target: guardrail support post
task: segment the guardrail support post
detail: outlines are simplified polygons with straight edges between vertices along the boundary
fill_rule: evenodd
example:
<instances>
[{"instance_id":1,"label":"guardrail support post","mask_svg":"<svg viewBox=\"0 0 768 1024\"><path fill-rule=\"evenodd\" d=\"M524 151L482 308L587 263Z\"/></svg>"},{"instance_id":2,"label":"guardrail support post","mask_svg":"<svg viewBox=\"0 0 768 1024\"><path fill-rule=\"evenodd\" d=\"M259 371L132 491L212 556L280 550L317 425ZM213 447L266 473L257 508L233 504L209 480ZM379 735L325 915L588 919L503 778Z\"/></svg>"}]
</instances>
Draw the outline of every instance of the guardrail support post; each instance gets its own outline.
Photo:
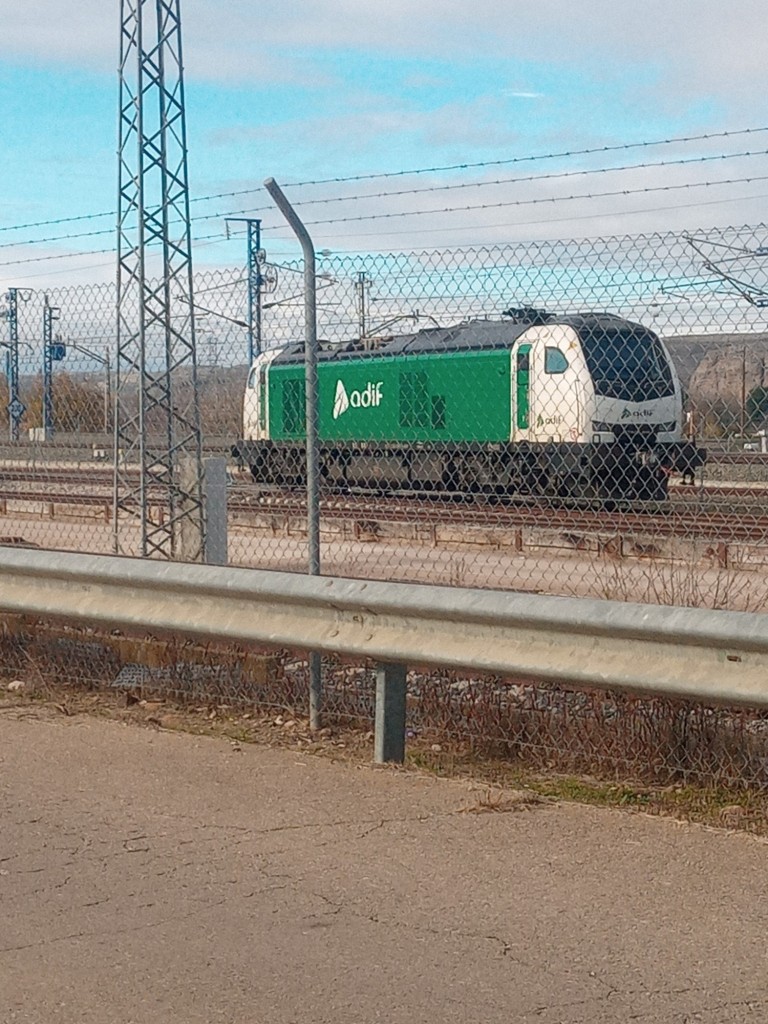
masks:
<instances>
[{"instance_id":1,"label":"guardrail support post","mask_svg":"<svg viewBox=\"0 0 768 1024\"><path fill-rule=\"evenodd\" d=\"M226 458L207 458L204 462L203 496L204 500L205 528L204 559L207 564L218 565L228 565L227 513L227 487Z\"/></svg>"},{"instance_id":2,"label":"guardrail support post","mask_svg":"<svg viewBox=\"0 0 768 1024\"><path fill-rule=\"evenodd\" d=\"M376 670L376 696L374 746L374 762L379 763L394 762L403 764L405 757L406 692L406 667L400 664L380 663Z\"/></svg>"}]
</instances>

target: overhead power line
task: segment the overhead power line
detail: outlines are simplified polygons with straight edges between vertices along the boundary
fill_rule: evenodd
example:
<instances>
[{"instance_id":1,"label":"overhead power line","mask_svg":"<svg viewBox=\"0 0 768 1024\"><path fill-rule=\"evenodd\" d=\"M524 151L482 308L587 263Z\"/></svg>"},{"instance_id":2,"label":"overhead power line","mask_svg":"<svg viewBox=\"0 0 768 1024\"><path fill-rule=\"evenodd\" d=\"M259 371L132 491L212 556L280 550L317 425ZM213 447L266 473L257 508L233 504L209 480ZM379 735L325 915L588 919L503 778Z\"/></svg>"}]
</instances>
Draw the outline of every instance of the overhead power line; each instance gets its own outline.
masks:
<instances>
[{"instance_id":1,"label":"overhead power line","mask_svg":"<svg viewBox=\"0 0 768 1024\"><path fill-rule=\"evenodd\" d=\"M116 252L115 247L101 249L72 252L24 258L19 260L13 260L0 263L0 267L13 266L74 258L92 255L98 255ZM195 240L195 245L199 245L213 241L224 241L228 240L226 233L219 233L201 237Z\"/></svg>"},{"instance_id":2,"label":"overhead power line","mask_svg":"<svg viewBox=\"0 0 768 1024\"><path fill-rule=\"evenodd\" d=\"M768 149L713 154L702 156L643 162L635 164L567 171L428 186L420 188L373 192L347 196L322 198L296 201L295 206L326 205L372 199L398 198L403 196L506 185L510 185L604 174L688 165L764 156L768 155ZM10 242L0 243L1 249L110 235L113 229L100 229L93 231L83 232ZM195 223L225 218L240 214L254 214L273 211L273 205L239 210L221 211L192 218ZM560 201L560 197L553 197L542 201ZM697 183L690 183L693 188Z\"/></svg>"},{"instance_id":3,"label":"overhead power line","mask_svg":"<svg viewBox=\"0 0 768 1024\"><path fill-rule=\"evenodd\" d=\"M568 196L552 197L543 197L450 207L387 213L380 213L337 218L331 218L306 222L307 226L338 224L439 214L546 204L569 201L603 198L701 188L723 185L735 185L768 180L768 175L756 176L692 183L636 188L593 193L572 194ZM285 230L283 225L277 224L264 226L277 234Z\"/></svg>"},{"instance_id":4,"label":"overhead power line","mask_svg":"<svg viewBox=\"0 0 768 1024\"><path fill-rule=\"evenodd\" d=\"M620 144L524 155L496 160L490 160L363 174L311 179L289 183L290 188L392 178L492 167L509 166L523 163L651 148L661 146L737 137L768 132L768 126L673 137ZM0 226L0 233L42 227L51 227L67 223L83 222L116 215L116 211L111 210L75 216ZM198 203L223 198L230 198L263 192L262 185L245 189L214 193L191 198L190 203Z\"/></svg>"}]
</instances>

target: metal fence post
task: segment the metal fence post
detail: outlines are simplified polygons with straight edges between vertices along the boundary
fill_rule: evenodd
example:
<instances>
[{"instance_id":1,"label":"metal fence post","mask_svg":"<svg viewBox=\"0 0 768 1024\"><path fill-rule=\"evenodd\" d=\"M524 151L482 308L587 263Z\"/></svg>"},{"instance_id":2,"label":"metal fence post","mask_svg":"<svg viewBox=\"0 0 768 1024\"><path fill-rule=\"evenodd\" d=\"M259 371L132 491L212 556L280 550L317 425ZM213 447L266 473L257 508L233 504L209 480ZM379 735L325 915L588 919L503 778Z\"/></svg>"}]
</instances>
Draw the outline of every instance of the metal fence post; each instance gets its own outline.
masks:
<instances>
[{"instance_id":1,"label":"metal fence post","mask_svg":"<svg viewBox=\"0 0 768 1024\"><path fill-rule=\"evenodd\" d=\"M316 262L314 245L308 232L274 178L267 178L263 184L299 240L302 247L304 260L305 361L306 472L308 545L308 574L320 575L319 456L318 421L317 334L316 289ZM319 729L320 723L322 684L322 667L320 655L314 652L309 657L310 683L309 717L311 729Z\"/></svg>"},{"instance_id":2,"label":"metal fence post","mask_svg":"<svg viewBox=\"0 0 768 1024\"><path fill-rule=\"evenodd\" d=\"M207 564L218 565L228 565L227 510L227 463L225 458L209 458L204 461L203 489L205 529L204 538L204 560Z\"/></svg>"},{"instance_id":3,"label":"metal fence post","mask_svg":"<svg viewBox=\"0 0 768 1024\"><path fill-rule=\"evenodd\" d=\"M379 763L393 762L404 763L405 755L406 696L407 690L405 665L380 662L376 670L376 692L374 750L374 762Z\"/></svg>"},{"instance_id":4,"label":"metal fence post","mask_svg":"<svg viewBox=\"0 0 768 1024\"><path fill-rule=\"evenodd\" d=\"M169 511L173 518L172 524L173 552L174 558L181 561L194 562L205 561L204 540L204 510L203 483L200 479L201 466L193 456L186 455L179 459L176 468L178 487L175 496L175 506ZM192 499L196 491L199 496L199 502Z\"/></svg>"}]
</instances>

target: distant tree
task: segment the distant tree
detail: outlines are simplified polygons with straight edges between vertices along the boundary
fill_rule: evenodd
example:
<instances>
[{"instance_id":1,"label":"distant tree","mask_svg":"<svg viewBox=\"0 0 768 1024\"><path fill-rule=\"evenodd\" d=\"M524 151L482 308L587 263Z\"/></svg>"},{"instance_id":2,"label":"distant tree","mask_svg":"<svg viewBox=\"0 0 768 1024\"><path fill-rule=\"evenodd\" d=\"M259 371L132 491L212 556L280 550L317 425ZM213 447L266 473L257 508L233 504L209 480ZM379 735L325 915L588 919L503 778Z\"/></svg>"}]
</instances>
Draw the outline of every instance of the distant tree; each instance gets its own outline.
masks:
<instances>
[{"instance_id":1,"label":"distant tree","mask_svg":"<svg viewBox=\"0 0 768 1024\"><path fill-rule=\"evenodd\" d=\"M244 375L228 376L215 370L202 372L200 376L200 406L201 426L205 436L233 439L241 435L242 408L244 387Z\"/></svg>"},{"instance_id":2,"label":"distant tree","mask_svg":"<svg viewBox=\"0 0 768 1024\"><path fill-rule=\"evenodd\" d=\"M763 426L768 418L768 387L762 386L758 386L751 391L747 397L746 409L749 425L756 428Z\"/></svg>"},{"instance_id":3,"label":"distant tree","mask_svg":"<svg viewBox=\"0 0 768 1024\"><path fill-rule=\"evenodd\" d=\"M104 432L104 385L87 379L78 379L65 372L54 373L52 390L53 400L53 425L56 432L90 434ZM26 407L25 423L28 427L43 426L43 380L40 374L29 382L21 397Z\"/></svg>"},{"instance_id":4,"label":"distant tree","mask_svg":"<svg viewBox=\"0 0 768 1024\"><path fill-rule=\"evenodd\" d=\"M701 411L697 419L702 425L701 430L703 437L714 438L720 438L740 432L740 412L738 404L719 399Z\"/></svg>"}]
</instances>

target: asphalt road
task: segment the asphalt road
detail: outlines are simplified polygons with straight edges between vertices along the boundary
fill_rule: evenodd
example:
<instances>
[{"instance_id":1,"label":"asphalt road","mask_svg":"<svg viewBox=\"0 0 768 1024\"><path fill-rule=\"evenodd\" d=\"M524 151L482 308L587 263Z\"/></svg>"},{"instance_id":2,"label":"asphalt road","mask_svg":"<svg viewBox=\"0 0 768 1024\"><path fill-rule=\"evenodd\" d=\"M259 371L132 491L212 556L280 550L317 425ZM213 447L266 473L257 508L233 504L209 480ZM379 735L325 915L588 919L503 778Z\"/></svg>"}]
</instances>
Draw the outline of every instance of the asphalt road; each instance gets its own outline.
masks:
<instances>
[{"instance_id":1,"label":"asphalt road","mask_svg":"<svg viewBox=\"0 0 768 1024\"><path fill-rule=\"evenodd\" d=\"M522 809L514 801L483 813L481 794L466 784L333 763L319 758L100 721L7 709L0 714L0 1021L30 1024L231 1024L483 1022L709 1024L764 1021L768 1015L766 846L754 839L616 811L544 804Z\"/></svg>"}]
</instances>

